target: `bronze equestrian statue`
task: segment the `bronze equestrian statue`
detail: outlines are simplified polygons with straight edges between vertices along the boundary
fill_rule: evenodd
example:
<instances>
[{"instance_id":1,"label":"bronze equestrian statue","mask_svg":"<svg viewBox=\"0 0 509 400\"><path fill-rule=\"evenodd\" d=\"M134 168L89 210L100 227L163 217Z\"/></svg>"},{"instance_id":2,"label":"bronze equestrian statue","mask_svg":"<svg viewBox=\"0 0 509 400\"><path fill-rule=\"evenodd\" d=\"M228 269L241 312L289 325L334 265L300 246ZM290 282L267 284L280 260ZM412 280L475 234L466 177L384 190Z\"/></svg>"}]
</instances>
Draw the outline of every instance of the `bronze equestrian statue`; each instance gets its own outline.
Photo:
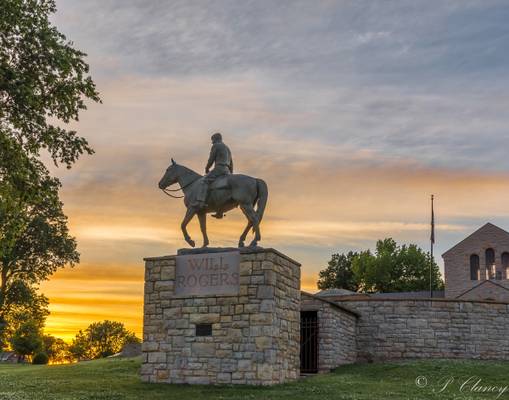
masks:
<instances>
[{"instance_id":1,"label":"bronze equestrian statue","mask_svg":"<svg viewBox=\"0 0 509 400\"><path fill-rule=\"evenodd\" d=\"M184 194L184 203L187 209L185 216L181 224L181 228L186 241L190 246L195 247L195 243L187 233L187 225L194 216L198 215L201 230L203 237L203 247L207 247L209 242L206 230L206 214L214 212L216 218L222 218L223 213L237 207L241 209L248 221L247 225L239 239L238 247L244 247L244 242L250 229L254 230L255 236L249 246L254 248L261 239L259 224L262 220L268 197L268 189L266 183L261 179L239 174L233 174L233 162L230 150L222 141L221 134L217 133L212 136L212 149L205 170L205 177L184 166L177 164L172 158L171 163L159 183L159 188L172 197L176 197L167 192L173 191L166 188L173 184L178 183ZM214 168L210 170L213 164Z\"/></svg>"}]
</instances>

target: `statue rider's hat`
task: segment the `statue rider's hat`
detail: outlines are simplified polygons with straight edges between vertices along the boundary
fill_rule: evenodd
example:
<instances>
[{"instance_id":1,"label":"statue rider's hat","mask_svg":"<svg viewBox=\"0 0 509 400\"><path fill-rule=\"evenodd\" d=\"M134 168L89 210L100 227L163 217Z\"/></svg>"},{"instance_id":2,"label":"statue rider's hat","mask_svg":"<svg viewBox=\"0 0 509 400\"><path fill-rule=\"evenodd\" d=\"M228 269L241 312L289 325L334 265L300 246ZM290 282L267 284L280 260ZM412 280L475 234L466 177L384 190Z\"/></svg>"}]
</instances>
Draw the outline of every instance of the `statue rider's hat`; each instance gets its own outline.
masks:
<instances>
[{"instance_id":1,"label":"statue rider's hat","mask_svg":"<svg viewBox=\"0 0 509 400\"><path fill-rule=\"evenodd\" d=\"M211 137L211 140L214 142L220 142L222 141L222 137L221 133L217 132L218 133L214 133Z\"/></svg>"}]
</instances>

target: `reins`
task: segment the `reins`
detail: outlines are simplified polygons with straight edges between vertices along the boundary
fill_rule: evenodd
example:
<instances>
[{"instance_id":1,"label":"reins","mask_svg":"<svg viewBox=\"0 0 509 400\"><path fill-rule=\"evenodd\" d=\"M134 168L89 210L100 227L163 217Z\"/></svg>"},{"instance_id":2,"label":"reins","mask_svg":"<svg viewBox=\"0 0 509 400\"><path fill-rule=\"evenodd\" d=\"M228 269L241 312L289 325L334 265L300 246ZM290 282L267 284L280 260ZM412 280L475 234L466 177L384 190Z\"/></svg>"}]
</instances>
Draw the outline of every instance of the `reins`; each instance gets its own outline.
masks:
<instances>
[{"instance_id":1,"label":"reins","mask_svg":"<svg viewBox=\"0 0 509 400\"><path fill-rule=\"evenodd\" d=\"M161 189L165 195L166 194L168 196L177 199L186 197L184 196L186 195L178 196L171 194L171 192L175 192L182 191L189 186L196 182L196 181L201 178L197 178L184 186L176 189L170 189L164 188L166 189Z\"/></svg>"}]
</instances>

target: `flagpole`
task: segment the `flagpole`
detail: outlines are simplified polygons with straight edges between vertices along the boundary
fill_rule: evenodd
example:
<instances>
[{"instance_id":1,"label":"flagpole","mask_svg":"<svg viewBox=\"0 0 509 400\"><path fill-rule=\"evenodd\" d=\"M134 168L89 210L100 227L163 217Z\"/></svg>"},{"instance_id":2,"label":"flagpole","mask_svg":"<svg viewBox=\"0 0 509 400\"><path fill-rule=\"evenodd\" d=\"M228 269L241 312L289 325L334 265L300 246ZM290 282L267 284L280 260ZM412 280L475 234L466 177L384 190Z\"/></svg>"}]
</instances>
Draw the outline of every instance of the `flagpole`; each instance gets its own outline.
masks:
<instances>
[{"instance_id":1,"label":"flagpole","mask_svg":"<svg viewBox=\"0 0 509 400\"><path fill-rule=\"evenodd\" d=\"M434 195L431 195L431 235L430 239L431 249L431 257L429 270L430 278L430 298L433 298L432 283L432 271L434 260L434 252L435 234L435 230L434 209Z\"/></svg>"}]
</instances>

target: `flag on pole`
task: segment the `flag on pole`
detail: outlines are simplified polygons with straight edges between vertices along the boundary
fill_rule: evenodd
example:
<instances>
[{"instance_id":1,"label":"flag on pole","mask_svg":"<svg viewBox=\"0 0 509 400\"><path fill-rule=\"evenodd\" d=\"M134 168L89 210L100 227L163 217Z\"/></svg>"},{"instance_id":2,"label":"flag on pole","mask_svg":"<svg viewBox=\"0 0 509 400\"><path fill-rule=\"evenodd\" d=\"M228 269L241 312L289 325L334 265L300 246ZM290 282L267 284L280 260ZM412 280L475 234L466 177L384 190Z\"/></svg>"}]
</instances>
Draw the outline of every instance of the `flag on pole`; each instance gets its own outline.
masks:
<instances>
[{"instance_id":1,"label":"flag on pole","mask_svg":"<svg viewBox=\"0 0 509 400\"><path fill-rule=\"evenodd\" d=\"M431 199L431 235L430 239L432 244L435 244L435 226L434 207L434 197L432 194Z\"/></svg>"}]
</instances>

